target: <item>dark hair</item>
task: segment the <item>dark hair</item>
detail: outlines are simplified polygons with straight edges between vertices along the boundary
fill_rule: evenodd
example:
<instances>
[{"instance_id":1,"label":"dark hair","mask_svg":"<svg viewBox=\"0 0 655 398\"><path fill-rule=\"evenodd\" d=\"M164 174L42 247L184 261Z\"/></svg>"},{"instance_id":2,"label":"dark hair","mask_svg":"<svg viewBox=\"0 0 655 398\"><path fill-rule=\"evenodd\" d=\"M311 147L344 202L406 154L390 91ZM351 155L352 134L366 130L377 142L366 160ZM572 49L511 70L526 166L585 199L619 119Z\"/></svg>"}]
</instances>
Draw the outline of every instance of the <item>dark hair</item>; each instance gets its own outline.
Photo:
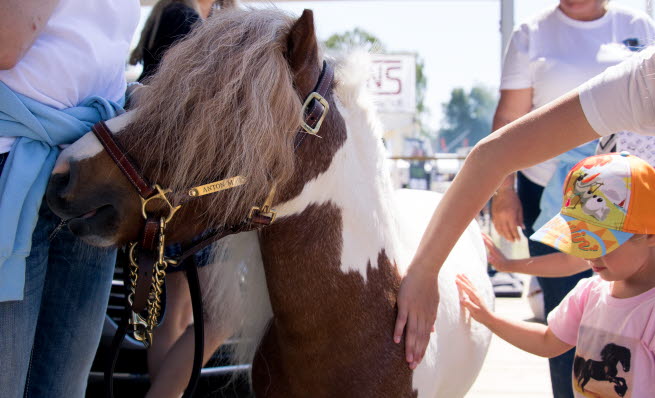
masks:
<instances>
[{"instance_id":1,"label":"dark hair","mask_svg":"<svg viewBox=\"0 0 655 398\"><path fill-rule=\"evenodd\" d=\"M132 52L129 58L129 62L132 66L143 61L143 54L145 49L152 47L161 19L164 9L174 3L181 3L195 10L199 13L199 8L197 2L194 0L159 0L154 6L141 32L140 40Z\"/></svg>"}]
</instances>

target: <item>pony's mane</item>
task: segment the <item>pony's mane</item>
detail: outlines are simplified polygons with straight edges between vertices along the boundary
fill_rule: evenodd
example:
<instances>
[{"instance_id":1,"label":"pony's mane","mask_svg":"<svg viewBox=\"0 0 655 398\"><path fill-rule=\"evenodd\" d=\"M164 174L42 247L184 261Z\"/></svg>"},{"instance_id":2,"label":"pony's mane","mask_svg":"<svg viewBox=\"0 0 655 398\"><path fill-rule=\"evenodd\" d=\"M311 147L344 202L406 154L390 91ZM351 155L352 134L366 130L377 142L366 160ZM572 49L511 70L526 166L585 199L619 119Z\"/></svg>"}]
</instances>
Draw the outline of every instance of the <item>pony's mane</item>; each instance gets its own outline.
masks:
<instances>
[{"instance_id":1,"label":"pony's mane","mask_svg":"<svg viewBox=\"0 0 655 398\"><path fill-rule=\"evenodd\" d=\"M126 129L125 145L140 157L141 166L148 178L180 192L192 186L205 184L216 180L240 175L247 178L247 185L213 196L209 209L222 209L219 215L212 211L210 222L226 222L235 220L221 219L231 214L243 216L254 202L263 200L271 186L273 179L281 185L292 175L294 164L293 139L300 124L301 102L294 88L291 72L285 54L287 36L294 21L289 15L277 9L247 10L234 8L219 11L189 36L167 52L157 73L151 78L134 120Z\"/></svg>"}]
</instances>

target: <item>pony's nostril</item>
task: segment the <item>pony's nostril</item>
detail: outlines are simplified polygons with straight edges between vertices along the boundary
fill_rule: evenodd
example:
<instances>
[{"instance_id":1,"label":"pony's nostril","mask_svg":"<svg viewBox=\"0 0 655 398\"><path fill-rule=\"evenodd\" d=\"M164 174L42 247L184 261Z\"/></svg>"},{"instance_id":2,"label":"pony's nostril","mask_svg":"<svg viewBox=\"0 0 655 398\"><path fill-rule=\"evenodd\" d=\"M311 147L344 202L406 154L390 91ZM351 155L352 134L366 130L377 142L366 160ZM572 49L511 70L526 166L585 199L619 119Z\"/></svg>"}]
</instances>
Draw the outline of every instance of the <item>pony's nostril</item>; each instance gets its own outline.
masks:
<instances>
[{"instance_id":1,"label":"pony's nostril","mask_svg":"<svg viewBox=\"0 0 655 398\"><path fill-rule=\"evenodd\" d=\"M70 180L70 173L67 172L63 173L52 174L48 186L48 190L49 194L63 199L67 190Z\"/></svg>"},{"instance_id":2,"label":"pony's nostril","mask_svg":"<svg viewBox=\"0 0 655 398\"><path fill-rule=\"evenodd\" d=\"M76 178L79 173L79 163L76 161L69 161L66 172L52 173L50 180L50 191L60 199L67 200L75 193L75 185Z\"/></svg>"}]
</instances>

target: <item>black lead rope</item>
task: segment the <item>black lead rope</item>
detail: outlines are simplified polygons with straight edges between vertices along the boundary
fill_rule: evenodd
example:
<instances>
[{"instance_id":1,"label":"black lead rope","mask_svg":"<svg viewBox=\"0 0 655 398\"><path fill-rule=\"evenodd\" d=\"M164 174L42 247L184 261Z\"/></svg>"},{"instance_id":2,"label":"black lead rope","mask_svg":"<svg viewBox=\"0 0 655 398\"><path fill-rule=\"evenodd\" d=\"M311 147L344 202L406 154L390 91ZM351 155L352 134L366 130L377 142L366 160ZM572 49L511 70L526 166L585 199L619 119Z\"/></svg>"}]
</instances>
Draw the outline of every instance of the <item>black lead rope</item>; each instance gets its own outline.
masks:
<instances>
[{"instance_id":1,"label":"black lead rope","mask_svg":"<svg viewBox=\"0 0 655 398\"><path fill-rule=\"evenodd\" d=\"M194 337L194 358L192 368L192 372L186 389L182 398L191 398L197 386L201 373L203 363L204 351L204 326L202 298L198 274L198 269L194 259L189 266L185 266L186 275L192 304Z\"/></svg>"}]
</instances>

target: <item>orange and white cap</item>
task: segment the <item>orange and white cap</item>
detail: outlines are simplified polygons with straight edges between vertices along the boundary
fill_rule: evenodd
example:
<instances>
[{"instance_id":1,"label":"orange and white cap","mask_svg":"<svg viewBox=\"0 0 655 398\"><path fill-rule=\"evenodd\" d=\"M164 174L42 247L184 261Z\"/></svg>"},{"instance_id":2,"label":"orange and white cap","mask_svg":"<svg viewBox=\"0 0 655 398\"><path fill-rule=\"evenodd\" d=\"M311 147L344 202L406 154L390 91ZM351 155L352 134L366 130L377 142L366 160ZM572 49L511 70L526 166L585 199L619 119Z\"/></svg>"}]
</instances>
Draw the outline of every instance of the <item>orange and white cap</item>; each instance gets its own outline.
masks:
<instances>
[{"instance_id":1,"label":"orange and white cap","mask_svg":"<svg viewBox=\"0 0 655 398\"><path fill-rule=\"evenodd\" d=\"M655 169L643 160L626 152L587 157L574 166L568 174L564 186L562 207L559 213L529 238L541 242L563 252L582 258L596 258L610 253L626 241L634 234L655 234Z\"/></svg>"}]
</instances>

